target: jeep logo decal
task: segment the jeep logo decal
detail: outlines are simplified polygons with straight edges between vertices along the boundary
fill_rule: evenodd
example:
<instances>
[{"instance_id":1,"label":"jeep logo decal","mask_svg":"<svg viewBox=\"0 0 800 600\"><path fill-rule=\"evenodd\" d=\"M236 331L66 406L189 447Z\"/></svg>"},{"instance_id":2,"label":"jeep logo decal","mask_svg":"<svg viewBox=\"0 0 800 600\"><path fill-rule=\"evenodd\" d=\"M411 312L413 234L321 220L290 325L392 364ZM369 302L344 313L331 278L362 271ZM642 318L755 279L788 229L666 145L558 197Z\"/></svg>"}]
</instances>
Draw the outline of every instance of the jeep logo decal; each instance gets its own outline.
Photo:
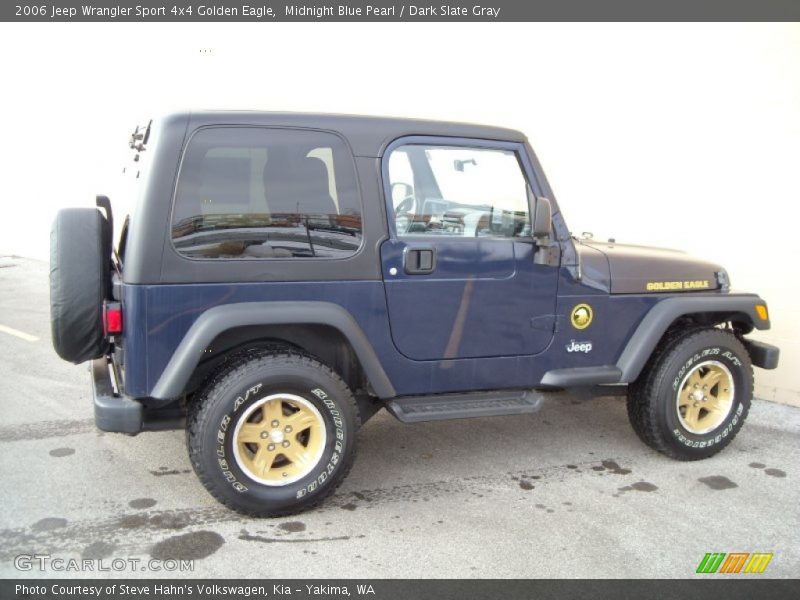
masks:
<instances>
[{"instance_id":1,"label":"jeep logo decal","mask_svg":"<svg viewBox=\"0 0 800 600\"><path fill-rule=\"evenodd\" d=\"M589 353L592 349L592 343L588 341L584 342L576 342L575 340L571 340L571 343L566 346L566 351L571 353L578 352Z\"/></svg>"}]
</instances>

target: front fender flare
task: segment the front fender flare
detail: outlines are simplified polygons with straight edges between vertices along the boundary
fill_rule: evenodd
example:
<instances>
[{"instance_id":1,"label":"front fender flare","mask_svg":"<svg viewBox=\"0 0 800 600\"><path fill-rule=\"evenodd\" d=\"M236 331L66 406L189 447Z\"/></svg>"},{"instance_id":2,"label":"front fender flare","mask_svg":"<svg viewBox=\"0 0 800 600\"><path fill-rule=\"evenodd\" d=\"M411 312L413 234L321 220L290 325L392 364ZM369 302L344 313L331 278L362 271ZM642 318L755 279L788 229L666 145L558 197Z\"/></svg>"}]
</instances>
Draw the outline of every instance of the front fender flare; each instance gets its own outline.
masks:
<instances>
[{"instance_id":1,"label":"front fender flare","mask_svg":"<svg viewBox=\"0 0 800 600\"><path fill-rule=\"evenodd\" d=\"M616 365L621 372L620 383L630 383L636 379L659 342L671 324L681 316L703 313L716 313L743 318L756 328L762 330L771 328L769 319L761 319L756 312L755 305L766 304L757 294L732 294L715 296L679 296L667 298L657 303L641 321L619 358Z\"/></svg>"},{"instance_id":2,"label":"front fender flare","mask_svg":"<svg viewBox=\"0 0 800 600\"><path fill-rule=\"evenodd\" d=\"M180 396L199 362L203 352L219 334L237 327L261 325L311 324L329 326L338 330L351 344L374 391L381 398L395 397L396 393L364 332L346 309L334 303L312 301L293 302L250 302L221 305L207 310L194 322L176 349L153 389L150 397L156 400L168 401Z\"/></svg>"}]
</instances>

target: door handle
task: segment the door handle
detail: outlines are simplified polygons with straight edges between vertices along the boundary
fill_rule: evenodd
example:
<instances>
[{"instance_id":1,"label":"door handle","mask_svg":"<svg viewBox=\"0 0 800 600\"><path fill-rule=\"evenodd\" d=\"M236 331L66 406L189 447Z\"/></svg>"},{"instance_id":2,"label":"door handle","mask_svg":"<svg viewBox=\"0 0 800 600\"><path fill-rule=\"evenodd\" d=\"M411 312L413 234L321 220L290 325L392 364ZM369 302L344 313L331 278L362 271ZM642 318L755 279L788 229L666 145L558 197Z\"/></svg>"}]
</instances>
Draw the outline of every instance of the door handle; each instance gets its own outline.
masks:
<instances>
[{"instance_id":1,"label":"door handle","mask_svg":"<svg viewBox=\"0 0 800 600\"><path fill-rule=\"evenodd\" d=\"M432 248L408 248L405 253L404 266L406 274L425 274L432 273L435 268L435 250Z\"/></svg>"}]
</instances>

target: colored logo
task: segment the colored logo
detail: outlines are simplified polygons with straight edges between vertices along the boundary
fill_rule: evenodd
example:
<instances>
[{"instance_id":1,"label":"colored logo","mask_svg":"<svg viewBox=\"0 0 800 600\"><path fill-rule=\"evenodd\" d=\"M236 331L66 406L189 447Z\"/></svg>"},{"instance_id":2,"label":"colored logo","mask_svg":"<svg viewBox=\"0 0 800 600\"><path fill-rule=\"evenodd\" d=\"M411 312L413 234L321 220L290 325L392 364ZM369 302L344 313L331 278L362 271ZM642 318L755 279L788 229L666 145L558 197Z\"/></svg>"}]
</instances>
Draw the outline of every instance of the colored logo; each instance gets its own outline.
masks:
<instances>
[{"instance_id":1,"label":"colored logo","mask_svg":"<svg viewBox=\"0 0 800 600\"><path fill-rule=\"evenodd\" d=\"M579 304L573 308L571 315L571 322L573 327L580 330L587 328L591 324L593 317L593 312L591 308L588 304Z\"/></svg>"},{"instance_id":2,"label":"colored logo","mask_svg":"<svg viewBox=\"0 0 800 600\"><path fill-rule=\"evenodd\" d=\"M697 573L710 574L737 574L741 573L758 574L763 573L774 555L770 553L706 553L696 570Z\"/></svg>"}]
</instances>

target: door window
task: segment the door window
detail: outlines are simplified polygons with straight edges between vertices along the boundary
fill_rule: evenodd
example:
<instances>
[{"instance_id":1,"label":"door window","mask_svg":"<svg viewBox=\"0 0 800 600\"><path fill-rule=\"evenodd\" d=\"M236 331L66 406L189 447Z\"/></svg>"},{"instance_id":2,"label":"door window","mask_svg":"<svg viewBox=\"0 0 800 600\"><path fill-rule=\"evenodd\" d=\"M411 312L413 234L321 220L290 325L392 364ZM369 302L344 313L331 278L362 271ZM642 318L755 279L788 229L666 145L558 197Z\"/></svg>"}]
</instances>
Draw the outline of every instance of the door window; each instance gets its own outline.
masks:
<instances>
[{"instance_id":1,"label":"door window","mask_svg":"<svg viewBox=\"0 0 800 600\"><path fill-rule=\"evenodd\" d=\"M530 192L516 153L510 150L449 146L409 144L394 148L388 160L389 181L396 232L399 237L421 235L516 238L530 236L529 196Z\"/></svg>"}]
</instances>

